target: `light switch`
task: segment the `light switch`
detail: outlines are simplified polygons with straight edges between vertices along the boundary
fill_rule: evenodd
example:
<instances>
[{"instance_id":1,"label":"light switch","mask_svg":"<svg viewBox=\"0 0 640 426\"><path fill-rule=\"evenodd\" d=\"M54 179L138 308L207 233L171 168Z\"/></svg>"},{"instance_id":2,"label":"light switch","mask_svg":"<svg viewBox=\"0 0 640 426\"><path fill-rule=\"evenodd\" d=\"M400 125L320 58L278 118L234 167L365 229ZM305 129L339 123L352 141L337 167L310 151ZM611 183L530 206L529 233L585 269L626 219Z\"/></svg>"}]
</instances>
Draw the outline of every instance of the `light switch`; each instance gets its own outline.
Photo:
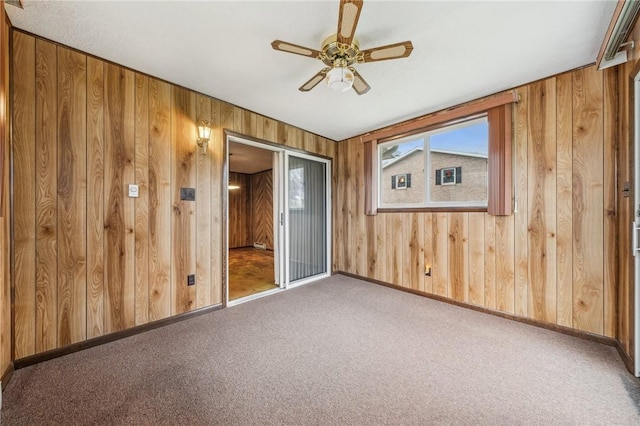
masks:
<instances>
[{"instance_id":1,"label":"light switch","mask_svg":"<svg viewBox=\"0 0 640 426\"><path fill-rule=\"evenodd\" d=\"M136 184L129 184L128 187L128 196L132 198L138 198L139 196L139 186Z\"/></svg>"}]
</instances>

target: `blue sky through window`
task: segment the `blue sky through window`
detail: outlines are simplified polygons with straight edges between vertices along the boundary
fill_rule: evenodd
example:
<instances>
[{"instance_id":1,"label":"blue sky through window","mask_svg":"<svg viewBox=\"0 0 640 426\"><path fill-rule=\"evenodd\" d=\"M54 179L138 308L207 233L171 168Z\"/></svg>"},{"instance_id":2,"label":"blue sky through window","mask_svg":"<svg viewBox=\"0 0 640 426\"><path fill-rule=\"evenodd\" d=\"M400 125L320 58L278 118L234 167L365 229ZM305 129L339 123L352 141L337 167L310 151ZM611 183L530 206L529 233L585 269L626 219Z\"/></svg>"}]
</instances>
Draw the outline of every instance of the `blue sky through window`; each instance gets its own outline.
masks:
<instances>
[{"instance_id":1,"label":"blue sky through window","mask_svg":"<svg viewBox=\"0 0 640 426\"><path fill-rule=\"evenodd\" d=\"M431 135L430 139L431 143L431 149L439 149L462 152L488 155L488 122L484 120L475 124L450 131ZM395 155L401 155L423 144L425 139L421 138L405 143L401 143Z\"/></svg>"}]
</instances>

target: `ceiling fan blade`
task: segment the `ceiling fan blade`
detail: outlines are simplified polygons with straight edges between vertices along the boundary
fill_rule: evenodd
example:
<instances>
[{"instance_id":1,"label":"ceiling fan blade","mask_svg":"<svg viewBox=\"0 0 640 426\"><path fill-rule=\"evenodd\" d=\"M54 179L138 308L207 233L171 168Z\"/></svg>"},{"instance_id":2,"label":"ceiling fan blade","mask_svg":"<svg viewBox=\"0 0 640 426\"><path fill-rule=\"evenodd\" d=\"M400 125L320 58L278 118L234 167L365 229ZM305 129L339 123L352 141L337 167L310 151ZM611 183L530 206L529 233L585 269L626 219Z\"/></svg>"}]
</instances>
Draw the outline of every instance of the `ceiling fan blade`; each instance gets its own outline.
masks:
<instances>
[{"instance_id":1,"label":"ceiling fan blade","mask_svg":"<svg viewBox=\"0 0 640 426\"><path fill-rule=\"evenodd\" d=\"M299 90L303 92L307 92L311 90L319 84L324 78L326 74L330 68L325 68L321 70L300 87Z\"/></svg>"},{"instance_id":2,"label":"ceiling fan blade","mask_svg":"<svg viewBox=\"0 0 640 426\"><path fill-rule=\"evenodd\" d=\"M356 28L363 4L363 0L341 0L340 4L337 37L337 42L349 45L351 44L354 37Z\"/></svg>"},{"instance_id":3,"label":"ceiling fan blade","mask_svg":"<svg viewBox=\"0 0 640 426\"><path fill-rule=\"evenodd\" d=\"M271 44L273 49L285 52L290 53L296 54L313 58L317 58L321 53L320 51L313 49L290 43L279 40L274 40Z\"/></svg>"},{"instance_id":4,"label":"ceiling fan blade","mask_svg":"<svg viewBox=\"0 0 640 426\"><path fill-rule=\"evenodd\" d=\"M352 87L354 90L358 95L362 95L366 93L370 90L371 87L369 85L362 77L354 68L350 68L354 75L354 81Z\"/></svg>"},{"instance_id":5,"label":"ceiling fan blade","mask_svg":"<svg viewBox=\"0 0 640 426\"><path fill-rule=\"evenodd\" d=\"M408 57L412 53L413 47L411 41L406 41L404 42L368 49L361 52L364 54L364 62L372 62L393 59Z\"/></svg>"}]
</instances>

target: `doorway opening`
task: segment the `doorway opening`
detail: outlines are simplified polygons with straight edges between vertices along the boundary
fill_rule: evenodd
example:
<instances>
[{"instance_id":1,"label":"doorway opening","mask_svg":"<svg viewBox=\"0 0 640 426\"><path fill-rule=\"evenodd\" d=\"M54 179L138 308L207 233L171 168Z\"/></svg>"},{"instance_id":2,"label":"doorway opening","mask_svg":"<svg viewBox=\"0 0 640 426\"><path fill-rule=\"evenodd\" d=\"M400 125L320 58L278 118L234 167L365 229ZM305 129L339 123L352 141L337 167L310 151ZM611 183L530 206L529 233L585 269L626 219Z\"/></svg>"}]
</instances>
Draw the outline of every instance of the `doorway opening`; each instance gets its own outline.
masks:
<instances>
[{"instance_id":1,"label":"doorway opening","mask_svg":"<svg viewBox=\"0 0 640 426\"><path fill-rule=\"evenodd\" d=\"M278 192L274 190L274 164L277 152L256 146L229 140L228 149L229 169L228 194L228 300L232 301L257 295L263 292L275 290L280 288L275 266L274 209L274 199Z\"/></svg>"},{"instance_id":2,"label":"doorway opening","mask_svg":"<svg viewBox=\"0 0 640 426\"><path fill-rule=\"evenodd\" d=\"M227 171L228 185L226 225L226 257L225 304L230 306L330 276L331 242L331 160L287 149L281 146L248 139L227 131Z\"/></svg>"}]
</instances>

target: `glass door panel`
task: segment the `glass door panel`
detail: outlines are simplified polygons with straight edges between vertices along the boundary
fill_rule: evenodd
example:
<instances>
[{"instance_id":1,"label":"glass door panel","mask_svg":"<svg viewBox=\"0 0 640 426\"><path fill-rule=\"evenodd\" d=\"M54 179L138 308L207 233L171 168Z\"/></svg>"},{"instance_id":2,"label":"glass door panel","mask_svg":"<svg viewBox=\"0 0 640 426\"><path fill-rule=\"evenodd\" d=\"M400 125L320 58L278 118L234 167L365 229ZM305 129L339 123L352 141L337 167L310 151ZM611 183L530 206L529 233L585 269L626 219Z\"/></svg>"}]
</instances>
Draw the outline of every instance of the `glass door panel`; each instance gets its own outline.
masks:
<instances>
[{"instance_id":1,"label":"glass door panel","mask_svg":"<svg viewBox=\"0 0 640 426\"><path fill-rule=\"evenodd\" d=\"M287 170L286 174L287 186L288 245L288 282L292 283L328 272L328 236L329 232L328 209L328 162L319 159L315 160L310 157L287 154Z\"/></svg>"}]
</instances>

